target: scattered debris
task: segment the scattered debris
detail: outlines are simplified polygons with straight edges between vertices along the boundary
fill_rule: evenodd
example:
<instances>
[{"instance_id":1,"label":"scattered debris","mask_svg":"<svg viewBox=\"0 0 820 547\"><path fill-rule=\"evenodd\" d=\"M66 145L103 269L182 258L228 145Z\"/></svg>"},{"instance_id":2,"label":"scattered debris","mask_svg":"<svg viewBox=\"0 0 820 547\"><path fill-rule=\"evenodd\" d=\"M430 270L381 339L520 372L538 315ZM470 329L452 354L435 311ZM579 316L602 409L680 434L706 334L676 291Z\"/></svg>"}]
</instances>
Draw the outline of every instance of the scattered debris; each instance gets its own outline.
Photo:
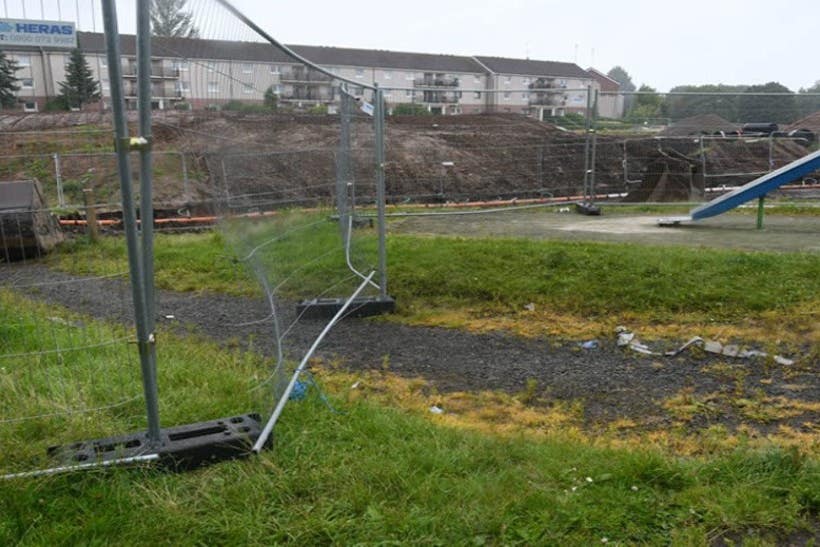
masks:
<instances>
[{"instance_id":1,"label":"scattered debris","mask_svg":"<svg viewBox=\"0 0 820 547\"><path fill-rule=\"evenodd\" d=\"M536 311L535 310L535 304L533 303L529 303L524 306L525 310L532 312Z\"/></svg>"},{"instance_id":2,"label":"scattered debris","mask_svg":"<svg viewBox=\"0 0 820 547\"><path fill-rule=\"evenodd\" d=\"M165 316L164 314L164 318L168 320L173 320L175 319L175 315L170 314L166 314Z\"/></svg>"},{"instance_id":3,"label":"scattered debris","mask_svg":"<svg viewBox=\"0 0 820 547\"><path fill-rule=\"evenodd\" d=\"M599 348L599 344L598 340L590 340L579 344L581 348L588 350L595 349Z\"/></svg>"},{"instance_id":4,"label":"scattered debris","mask_svg":"<svg viewBox=\"0 0 820 547\"><path fill-rule=\"evenodd\" d=\"M54 323L60 324L61 325L68 326L76 328L80 328L85 327L83 323L79 321L69 321L65 319L56 316L48 317L48 320Z\"/></svg>"},{"instance_id":5,"label":"scattered debris","mask_svg":"<svg viewBox=\"0 0 820 547\"><path fill-rule=\"evenodd\" d=\"M444 409L436 405L434 405L429 408L429 412L433 413L434 414L439 414L439 415L444 413Z\"/></svg>"},{"instance_id":6,"label":"scattered debris","mask_svg":"<svg viewBox=\"0 0 820 547\"><path fill-rule=\"evenodd\" d=\"M692 346L697 346L709 353L728 357L744 359L759 357L764 358L770 356L766 352L755 350L746 350L735 344L723 344L717 341L709 340L696 336L675 350L663 352L656 352L638 340L635 334L622 325L615 328L617 335L617 347L627 347L636 352L648 355L673 357L678 355ZM773 357L777 364L785 366L793 365L796 361L777 355Z\"/></svg>"},{"instance_id":7,"label":"scattered debris","mask_svg":"<svg viewBox=\"0 0 820 547\"><path fill-rule=\"evenodd\" d=\"M357 381L352 384L350 389L356 389L360 386L361 382L362 381Z\"/></svg>"},{"instance_id":8,"label":"scattered debris","mask_svg":"<svg viewBox=\"0 0 820 547\"><path fill-rule=\"evenodd\" d=\"M778 364L784 366L789 366L794 365L795 361L778 355L777 355L775 356L774 357L774 361Z\"/></svg>"}]
</instances>

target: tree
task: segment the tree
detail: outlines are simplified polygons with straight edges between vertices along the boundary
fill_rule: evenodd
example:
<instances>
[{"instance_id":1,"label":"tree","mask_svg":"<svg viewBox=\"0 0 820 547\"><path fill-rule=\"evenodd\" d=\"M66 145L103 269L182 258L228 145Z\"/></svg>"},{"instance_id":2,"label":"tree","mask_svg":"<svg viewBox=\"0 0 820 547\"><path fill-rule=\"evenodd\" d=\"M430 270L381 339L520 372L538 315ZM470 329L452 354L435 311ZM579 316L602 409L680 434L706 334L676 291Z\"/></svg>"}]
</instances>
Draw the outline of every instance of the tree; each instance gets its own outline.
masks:
<instances>
[{"instance_id":1,"label":"tree","mask_svg":"<svg viewBox=\"0 0 820 547\"><path fill-rule=\"evenodd\" d=\"M717 85L683 85L672 88L670 92L680 92L693 93L693 95L672 95L668 97L667 106L667 115L674 120L678 120L700 115L711 114L717 115L728 121L738 122L738 105L740 94L744 92L747 86L735 86L719 84Z\"/></svg>"},{"instance_id":2,"label":"tree","mask_svg":"<svg viewBox=\"0 0 820 547\"><path fill-rule=\"evenodd\" d=\"M805 88L801 88L797 98L799 114L802 117L820 111L820 96L812 96L807 94L820 94L820 80L817 80L812 87Z\"/></svg>"},{"instance_id":3,"label":"tree","mask_svg":"<svg viewBox=\"0 0 820 547\"><path fill-rule=\"evenodd\" d=\"M275 112L278 108L278 95L275 91L274 87L270 86L265 92L263 98L263 104L271 110Z\"/></svg>"},{"instance_id":4,"label":"tree","mask_svg":"<svg viewBox=\"0 0 820 547\"><path fill-rule=\"evenodd\" d=\"M664 100L659 94L657 94L655 89L643 83L638 90L642 94L635 97L634 105L628 115L629 118L636 120L643 120L657 118L663 114Z\"/></svg>"},{"instance_id":5,"label":"tree","mask_svg":"<svg viewBox=\"0 0 820 547\"><path fill-rule=\"evenodd\" d=\"M17 102L17 97L15 94L20 88L17 84L18 79L15 74L19 67L15 61L6 57L5 53L0 49L0 107L7 108L11 108L15 106Z\"/></svg>"},{"instance_id":6,"label":"tree","mask_svg":"<svg viewBox=\"0 0 820 547\"><path fill-rule=\"evenodd\" d=\"M198 29L192 24L193 14L184 10L187 0L151 0L150 11L150 17L153 34L157 36L170 37L197 38L199 37Z\"/></svg>"},{"instance_id":7,"label":"tree","mask_svg":"<svg viewBox=\"0 0 820 547\"><path fill-rule=\"evenodd\" d=\"M627 71L620 66L614 66L606 75L619 83L619 91L623 93L630 93L635 91L636 87ZM625 113L630 111L634 102L634 97L630 95L626 95L624 98L624 111Z\"/></svg>"},{"instance_id":8,"label":"tree","mask_svg":"<svg viewBox=\"0 0 820 547\"><path fill-rule=\"evenodd\" d=\"M770 82L763 85L757 85L748 87L739 99L738 109L740 121L745 122L759 122L790 123L796 120L798 115L796 100L794 95L788 96L761 96L760 93L792 93L788 88L776 82Z\"/></svg>"},{"instance_id":9,"label":"tree","mask_svg":"<svg viewBox=\"0 0 820 547\"><path fill-rule=\"evenodd\" d=\"M60 90L60 98L68 108L82 108L83 105L100 99L99 84L94 78L86 59L82 52L78 49L74 49L71 53L68 65L66 69L66 81L59 84Z\"/></svg>"}]
</instances>

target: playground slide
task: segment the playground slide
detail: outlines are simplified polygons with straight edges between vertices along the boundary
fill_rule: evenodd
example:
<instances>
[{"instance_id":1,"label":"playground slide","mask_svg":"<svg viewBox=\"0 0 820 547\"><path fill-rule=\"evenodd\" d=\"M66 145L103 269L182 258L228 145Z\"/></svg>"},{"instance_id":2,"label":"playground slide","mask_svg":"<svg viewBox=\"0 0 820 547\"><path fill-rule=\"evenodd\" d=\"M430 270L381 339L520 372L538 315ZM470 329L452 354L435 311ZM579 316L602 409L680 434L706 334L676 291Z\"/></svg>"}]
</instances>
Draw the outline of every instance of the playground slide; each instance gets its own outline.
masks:
<instances>
[{"instance_id":1,"label":"playground slide","mask_svg":"<svg viewBox=\"0 0 820 547\"><path fill-rule=\"evenodd\" d=\"M751 200L764 196L769 192L783 185L794 181L820 168L820 150L819 150L772 172L758 178L736 189L692 210L690 214L691 220L700 220L721 214Z\"/></svg>"}]
</instances>

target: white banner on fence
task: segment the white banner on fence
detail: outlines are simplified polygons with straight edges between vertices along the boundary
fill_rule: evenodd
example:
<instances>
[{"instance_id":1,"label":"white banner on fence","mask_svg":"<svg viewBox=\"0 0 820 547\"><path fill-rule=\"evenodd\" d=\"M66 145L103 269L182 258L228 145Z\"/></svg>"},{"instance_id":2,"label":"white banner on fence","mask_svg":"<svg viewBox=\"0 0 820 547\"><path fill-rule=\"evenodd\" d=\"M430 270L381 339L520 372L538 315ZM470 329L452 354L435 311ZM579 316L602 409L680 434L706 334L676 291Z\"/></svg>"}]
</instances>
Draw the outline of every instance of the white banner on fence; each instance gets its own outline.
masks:
<instances>
[{"instance_id":1,"label":"white banner on fence","mask_svg":"<svg viewBox=\"0 0 820 547\"><path fill-rule=\"evenodd\" d=\"M27 46L61 48L72 49L77 47L77 35L75 23L71 22L61 22L32 20L0 19L0 48L5 48L9 46Z\"/></svg>"}]
</instances>

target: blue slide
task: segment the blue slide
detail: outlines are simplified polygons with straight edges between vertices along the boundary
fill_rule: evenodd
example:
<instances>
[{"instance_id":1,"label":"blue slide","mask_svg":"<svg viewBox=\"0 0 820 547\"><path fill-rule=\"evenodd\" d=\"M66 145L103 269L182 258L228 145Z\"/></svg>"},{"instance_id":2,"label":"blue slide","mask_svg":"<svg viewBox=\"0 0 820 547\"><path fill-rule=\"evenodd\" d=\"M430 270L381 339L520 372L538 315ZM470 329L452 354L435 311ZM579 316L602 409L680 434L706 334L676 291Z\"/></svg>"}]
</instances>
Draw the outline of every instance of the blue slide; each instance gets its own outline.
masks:
<instances>
[{"instance_id":1,"label":"blue slide","mask_svg":"<svg viewBox=\"0 0 820 547\"><path fill-rule=\"evenodd\" d=\"M795 181L807 175L820 168L820 151L816 151L783 167L754 180L736 189L692 210L690 214L691 220L700 220L721 214L751 200L764 196L771 191L781 186Z\"/></svg>"}]
</instances>

